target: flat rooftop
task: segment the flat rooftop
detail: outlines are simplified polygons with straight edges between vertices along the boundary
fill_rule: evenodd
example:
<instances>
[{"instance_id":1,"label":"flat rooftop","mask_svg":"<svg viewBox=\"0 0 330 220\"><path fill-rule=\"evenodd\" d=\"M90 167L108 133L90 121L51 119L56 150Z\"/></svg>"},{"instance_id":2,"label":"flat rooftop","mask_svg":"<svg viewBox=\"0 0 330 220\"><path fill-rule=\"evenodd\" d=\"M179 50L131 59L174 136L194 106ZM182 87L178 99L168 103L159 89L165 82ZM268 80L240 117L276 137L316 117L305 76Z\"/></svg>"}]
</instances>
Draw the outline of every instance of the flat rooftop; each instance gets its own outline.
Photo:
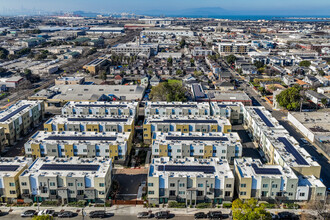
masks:
<instances>
[{"instance_id":1,"label":"flat rooftop","mask_svg":"<svg viewBox=\"0 0 330 220\"><path fill-rule=\"evenodd\" d=\"M244 92L237 92L239 91L233 92L225 92L218 90L205 90L204 92L206 93L207 97L207 99L210 99L211 101L218 100L216 101L231 102L247 101L251 102L251 100L249 96Z\"/></svg>"},{"instance_id":2,"label":"flat rooftop","mask_svg":"<svg viewBox=\"0 0 330 220\"><path fill-rule=\"evenodd\" d=\"M0 112L0 123L10 123L10 122L15 120L24 114L32 109L33 107L38 106L40 110L42 101L36 101L22 100L10 106L4 110Z\"/></svg>"},{"instance_id":3,"label":"flat rooftop","mask_svg":"<svg viewBox=\"0 0 330 220\"><path fill-rule=\"evenodd\" d=\"M26 165L29 166L33 162L32 158L20 157L1 157L0 160L0 176L1 180L3 177L13 177L17 175L17 173L21 171Z\"/></svg>"},{"instance_id":4,"label":"flat rooftop","mask_svg":"<svg viewBox=\"0 0 330 220\"><path fill-rule=\"evenodd\" d=\"M169 109L176 108L195 108L200 109L204 108L209 109L209 104L207 103L188 102L146 102L146 108L171 108Z\"/></svg>"},{"instance_id":5,"label":"flat rooftop","mask_svg":"<svg viewBox=\"0 0 330 220\"><path fill-rule=\"evenodd\" d=\"M109 115L103 116L97 116L89 115L83 116L85 115L79 116L74 116L76 115L68 116L62 116L58 115L54 117L47 120L45 124L104 124L124 124L131 125L133 122L133 117L129 117L124 115L114 116Z\"/></svg>"},{"instance_id":6,"label":"flat rooftop","mask_svg":"<svg viewBox=\"0 0 330 220\"><path fill-rule=\"evenodd\" d=\"M171 159L168 157L163 157L161 158L155 158L153 159L149 169L149 176L152 177L166 176L169 177L187 177L187 176L191 177L212 178L218 177L229 178L235 178L228 164L227 160L217 159L219 158L201 159L197 159L190 157L183 159Z\"/></svg>"},{"instance_id":7,"label":"flat rooftop","mask_svg":"<svg viewBox=\"0 0 330 220\"><path fill-rule=\"evenodd\" d=\"M99 101L95 102L79 102L69 101L71 102L67 102L63 107L64 108L117 108L131 108L135 109L137 107L138 103L139 102L103 102Z\"/></svg>"},{"instance_id":8,"label":"flat rooftop","mask_svg":"<svg viewBox=\"0 0 330 220\"><path fill-rule=\"evenodd\" d=\"M39 131L34 134L26 144L34 144L32 143L38 144L43 143L56 144L60 142L62 143L73 144L85 143L94 144L100 144L104 143L109 144L121 144L125 143L128 139L130 134L129 132L124 133L108 132L97 133L91 132L74 132L70 131L58 132L53 132Z\"/></svg>"},{"instance_id":9,"label":"flat rooftop","mask_svg":"<svg viewBox=\"0 0 330 220\"><path fill-rule=\"evenodd\" d=\"M258 177L279 178L285 177L288 178L292 179L297 178L297 177L293 171L288 167L283 167L280 165L272 165L262 164L262 163L259 159L245 158L238 158L240 159L235 159L235 165L238 169L239 173L241 177L246 178L254 177L254 178Z\"/></svg>"},{"instance_id":10,"label":"flat rooftop","mask_svg":"<svg viewBox=\"0 0 330 220\"><path fill-rule=\"evenodd\" d=\"M168 116L162 116L155 115L147 117L145 120L144 124L160 123L169 124L196 124L210 124L227 125L231 125L229 120L225 118L218 118L207 116L197 116L199 117L193 116L172 116L174 115Z\"/></svg>"},{"instance_id":11,"label":"flat rooftop","mask_svg":"<svg viewBox=\"0 0 330 220\"><path fill-rule=\"evenodd\" d=\"M112 169L112 163L111 159L101 157L89 158L69 157L71 158L59 158L51 156L52 157L37 158L29 168L20 175L23 176L52 176L81 177L87 176L92 177L105 177L109 169Z\"/></svg>"}]
</instances>

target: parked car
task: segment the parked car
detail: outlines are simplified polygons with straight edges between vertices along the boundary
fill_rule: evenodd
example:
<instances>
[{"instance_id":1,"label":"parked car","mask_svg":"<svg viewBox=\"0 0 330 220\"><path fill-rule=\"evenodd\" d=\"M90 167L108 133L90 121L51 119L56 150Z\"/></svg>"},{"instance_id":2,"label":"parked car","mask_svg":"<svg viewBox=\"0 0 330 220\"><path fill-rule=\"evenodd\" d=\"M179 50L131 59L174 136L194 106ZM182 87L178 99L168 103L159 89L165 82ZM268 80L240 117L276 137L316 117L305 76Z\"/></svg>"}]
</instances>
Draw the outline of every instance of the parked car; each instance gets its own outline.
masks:
<instances>
[{"instance_id":1,"label":"parked car","mask_svg":"<svg viewBox=\"0 0 330 220\"><path fill-rule=\"evenodd\" d=\"M34 210L28 210L24 211L22 214L21 212L21 217L32 217L36 215L37 214L39 214Z\"/></svg>"},{"instance_id":2,"label":"parked car","mask_svg":"<svg viewBox=\"0 0 330 220\"><path fill-rule=\"evenodd\" d=\"M47 209L39 211L38 216L46 215L53 216L54 216L55 212L54 210Z\"/></svg>"},{"instance_id":3,"label":"parked car","mask_svg":"<svg viewBox=\"0 0 330 220\"><path fill-rule=\"evenodd\" d=\"M106 216L106 215L105 211L92 211L91 213L90 211L89 217L92 218L105 218Z\"/></svg>"},{"instance_id":4,"label":"parked car","mask_svg":"<svg viewBox=\"0 0 330 220\"><path fill-rule=\"evenodd\" d=\"M291 212L282 212L278 213L278 215L279 219L284 220L299 220L299 217L293 213Z\"/></svg>"},{"instance_id":5,"label":"parked car","mask_svg":"<svg viewBox=\"0 0 330 220\"><path fill-rule=\"evenodd\" d=\"M137 214L137 218L151 218L152 216L152 212L140 212Z\"/></svg>"},{"instance_id":6,"label":"parked car","mask_svg":"<svg viewBox=\"0 0 330 220\"><path fill-rule=\"evenodd\" d=\"M160 219L168 219L170 216L170 212L168 211L159 211L161 212L156 212L155 214L155 218Z\"/></svg>"},{"instance_id":7,"label":"parked car","mask_svg":"<svg viewBox=\"0 0 330 220\"><path fill-rule=\"evenodd\" d=\"M58 215L58 218L69 218L74 217L74 213L70 211L62 211L64 212L60 212Z\"/></svg>"},{"instance_id":8,"label":"parked car","mask_svg":"<svg viewBox=\"0 0 330 220\"><path fill-rule=\"evenodd\" d=\"M222 212L220 211L211 211L213 212L209 212L207 215L208 218L211 219L222 219Z\"/></svg>"},{"instance_id":9,"label":"parked car","mask_svg":"<svg viewBox=\"0 0 330 220\"><path fill-rule=\"evenodd\" d=\"M301 143L308 144L308 141L304 138L299 139L303 142Z\"/></svg>"},{"instance_id":10,"label":"parked car","mask_svg":"<svg viewBox=\"0 0 330 220\"><path fill-rule=\"evenodd\" d=\"M206 219L207 218L207 214L206 214L203 212L197 212L199 213L195 213L194 218L197 219Z\"/></svg>"},{"instance_id":11,"label":"parked car","mask_svg":"<svg viewBox=\"0 0 330 220\"><path fill-rule=\"evenodd\" d=\"M271 214L271 218L275 220L275 219L279 219L278 215L277 215L273 213L269 213Z\"/></svg>"}]
</instances>

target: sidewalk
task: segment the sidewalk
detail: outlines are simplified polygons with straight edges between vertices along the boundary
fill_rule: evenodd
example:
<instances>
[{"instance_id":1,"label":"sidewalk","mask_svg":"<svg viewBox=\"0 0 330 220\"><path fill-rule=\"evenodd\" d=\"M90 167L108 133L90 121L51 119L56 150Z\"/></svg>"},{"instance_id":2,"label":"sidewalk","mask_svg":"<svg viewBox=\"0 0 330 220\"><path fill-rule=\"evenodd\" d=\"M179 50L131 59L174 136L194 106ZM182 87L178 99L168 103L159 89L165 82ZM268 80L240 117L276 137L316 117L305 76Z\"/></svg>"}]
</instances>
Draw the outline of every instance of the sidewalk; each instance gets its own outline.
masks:
<instances>
[{"instance_id":1,"label":"sidewalk","mask_svg":"<svg viewBox=\"0 0 330 220\"><path fill-rule=\"evenodd\" d=\"M134 206L124 205L115 205L111 207L106 207L106 212L114 213L115 215L124 216L130 215L135 217L139 212L146 211L151 211L154 213L160 211L169 211L173 214L181 216L189 216L193 215L198 212L204 212L206 213L210 211L220 211L224 214L229 214L231 211L231 209L223 208L204 209L190 208L161 208L163 207L157 208L146 208L141 205ZM267 209L272 213L277 213L285 211L293 212L297 214L306 213L317 215L317 212L314 210L296 209L298 210L292 209ZM19 214L26 210L37 210L37 207L33 206L31 207L6 207L0 208L3 211L8 211L12 209L11 213ZM61 206L62 207L40 207L40 210L47 209L51 209L57 211L55 212L59 212L62 210L76 212L81 213L82 208ZM92 211L99 210L104 210L104 207L85 207L84 210L87 214Z\"/></svg>"}]
</instances>

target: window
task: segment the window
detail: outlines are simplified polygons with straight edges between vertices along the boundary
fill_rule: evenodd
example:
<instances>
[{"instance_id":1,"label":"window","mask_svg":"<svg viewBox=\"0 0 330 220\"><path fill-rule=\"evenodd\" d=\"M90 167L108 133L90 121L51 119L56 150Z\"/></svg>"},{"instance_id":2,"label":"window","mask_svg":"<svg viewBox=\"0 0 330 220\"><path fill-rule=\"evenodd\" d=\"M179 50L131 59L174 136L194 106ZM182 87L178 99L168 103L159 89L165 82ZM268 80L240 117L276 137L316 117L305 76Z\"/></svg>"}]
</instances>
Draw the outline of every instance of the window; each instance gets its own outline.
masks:
<instances>
[{"instance_id":1,"label":"window","mask_svg":"<svg viewBox=\"0 0 330 220\"><path fill-rule=\"evenodd\" d=\"M27 182L21 182L22 187L23 186L27 186Z\"/></svg>"},{"instance_id":2,"label":"window","mask_svg":"<svg viewBox=\"0 0 330 220\"><path fill-rule=\"evenodd\" d=\"M289 192L288 195L289 196L293 196L293 193Z\"/></svg>"},{"instance_id":3,"label":"window","mask_svg":"<svg viewBox=\"0 0 330 220\"><path fill-rule=\"evenodd\" d=\"M177 149L177 153L180 153L181 151L181 149Z\"/></svg>"},{"instance_id":4,"label":"window","mask_svg":"<svg viewBox=\"0 0 330 220\"><path fill-rule=\"evenodd\" d=\"M50 195L56 195L56 190L50 190Z\"/></svg>"},{"instance_id":5,"label":"window","mask_svg":"<svg viewBox=\"0 0 330 220\"><path fill-rule=\"evenodd\" d=\"M230 184L226 184L226 188L231 188L233 186Z\"/></svg>"},{"instance_id":6,"label":"window","mask_svg":"<svg viewBox=\"0 0 330 220\"><path fill-rule=\"evenodd\" d=\"M226 153L226 150L222 150L222 153Z\"/></svg>"},{"instance_id":7,"label":"window","mask_svg":"<svg viewBox=\"0 0 330 220\"><path fill-rule=\"evenodd\" d=\"M16 191L14 190L10 190L10 194L16 194Z\"/></svg>"},{"instance_id":8,"label":"window","mask_svg":"<svg viewBox=\"0 0 330 220\"><path fill-rule=\"evenodd\" d=\"M175 187L175 183L170 183L170 187Z\"/></svg>"},{"instance_id":9,"label":"window","mask_svg":"<svg viewBox=\"0 0 330 220\"><path fill-rule=\"evenodd\" d=\"M106 193L103 191L99 191L99 195L104 195Z\"/></svg>"},{"instance_id":10,"label":"window","mask_svg":"<svg viewBox=\"0 0 330 220\"><path fill-rule=\"evenodd\" d=\"M153 187L153 183L148 183L149 188L150 187Z\"/></svg>"},{"instance_id":11,"label":"window","mask_svg":"<svg viewBox=\"0 0 330 220\"><path fill-rule=\"evenodd\" d=\"M272 188L277 188L277 184L272 184Z\"/></svg>"},{"instance_id":12,"label":"window","mask_svg":"<svg viewBox=\"0 0 330 220\"><path fill-rule=\"evenodd\" d=\"M241 188L246 188L246 184L241 184Z\"/></svg>"},{"instance_id":13,"label":"window","mask_svg":"<svg viewBox=\"0 0 330 220\"><path fill-rule=\"evenodd\" d=\"M150 195L154 195L154 191L148 191L149 196Z\"/></svg>"},{"instance_id":14,"label":"window","mask_svg":"<svg viewBox=\"0 0 330 220\"><path fill-rule=\"evenodd\" d=\"M49 185L51 186L55 186L55 182L50 182Z\"/></svg>"},{"instance_id":15,"label":"window","mask_svg":"<svg viewBox=\"0 0 330 220\"><path fill-rule=\"evenodd\" d=\"M184 187L186 185L184 183L180 183L179 186L180 187Z\"/></svg>"},{"instance_id":16,"label":"window","mask_svg":"<svg viewBox=\"0 0 330 220\"><path fill-rule=\"evenodd\" d=\"M323 196L323 193L317 193L317 196Z\"/></svg>"},{"instance_id":17,"label":"window","mask_svg":"<svg viewBox=\"0 0 330 220\"><path fill-rule=\"evenodd\" d=\"M240 194L241 195L246 195L246 192L245 191L241 191Z\"/></svg>"},{"instance_id":18,"label":"window","mask_svg":"<svg viewBox=\"0 0 330 220\"><path fill-rule=\"evenodd\" d=\"M197 196L203 196L203 191L197 191Z\"/></svg>"},{"instance_id":19,"label":"window","mask_svg":"<svg viewBox=\"0 0 330 220\"><path fill-rule=\"evenodd\" d=\"M16 184L11 182L10 181L9 186L14 187L15 185Z\"/></svg>"},{"instance_id":20,"label":"window","mask_svg":"<svg viewBox=\"0 0 330 220\"><path fill-rule=\"evenodd\" d=\"M262 191L261 196L263 197L267 197L268 192L266 191Z\"/></svg>"},{"instance_id":21,"label":"window","mask_svg":"<svg viewBox=\"0 0 330 220\"><path fill-rule=\"evenodd\" d=\"M77 183L78 188L79 187L83 187L83 183Z\"/></svg>"},{"instance_id":22,"label":"window","mask_svg":"<svg viewBox=\"0 0 330 220\"><path fill-rule=\"evenodd\" d=\"M200 149L200 153L203 153L205 151L201 150Z\"/></svg>"},{"instance_id":23,"label":"window","mask_svg":"<svg viewBox=\"0 0 330 220\"><path fill-rule=\"evenodd\" d=\"M170 196L175 196L176 194L175 195L175 190L170 190L169 193Z\"/></svg>"},{"instance_id":24,"label":"window","mask_svg":"<svg viewBox=\"0 0 330 220\"><path fill-rule=\"evenodd\" d=\"M56 152L56 149L52 149L52 152Z\"/></svg>"},{"instance_id":25,"label":"window","mask_svg":"<svg viewBox=\"0 0 330 220\"><path fill-rule=\"evenodd\" d=\"M225 196L227 197L231 196L231 192L229 191L225 191Z\"/></svg>"},{"instance_id":26,"label":"window","mask_svg":"<svg viewBox=\"0 0 330 220\"><path fill-rule=\"evenodd\" d=\"M299 196L304 197L305 195L305 193L300 193Z\"/></svg>"},{"instance_id":27,"label":"window","mask_svg":"<svg viewBox=\"0 0 330 220\"><path fill-rule=\"evenodd\" d=\"M84 190L77 190L77 195L84 195Z\"/></svg>"},{"instance_id":28,"label":"window","mask_svg":"<svg viewBox=\"0 0 330 220\"><path fill-rule=\"evenodd\" d=\"M68 186L73 186L75 184L72 183L68 183Z\"/></svg>"},{"instance_id":29,"label":"window","mask_svg":"<svg viewBox=\"0 0 330 220\"><path fill-rule=\"evenodd\" d=\"M29 190L27 189L23 189L22 193L23 191L23 194L29 194Z\"/></svg>"},{"instance_id":30,"label":"window","mask_svg":"<svg viewBox=\"0 0 330 220\"><path fill-rule=\"evenodd\" d=\"M99 183L99 187L104 187L106 185L103 183Z\"/></svg>"},{"instance_id":31,"label":"window","mask_svg":"<svg viewBox=\"0 0 330 220\"><path fill-rule=\"evenodd\" d=\"M198 186L199 187L203 187L203 184L199 183Z\"/></svg>"},{"instance_id":32,"label":"window","mask_svg":"<svg viewBox=\"0 0 330 220\"><path fill-rule=\"evenodd\" d=\"M185 191L179 191L179 195L184 195L185 193Z\"/></svg>"},{"instance_id":33,"label":"window","mask_svg":"<svg viewBox=\"0 0 330 220\"><path fill-rule=\"evenodd\" d=\"M155 152L158 152L160 150L156 149L155 148Z\"/></svg>"},{"instance_id":34,"label":"window","mask_svg":"<svg viewBox=\"0 0 330 220\"><path fill-rule=\"evenodd\" d=\"M268 188L268 184L263 184L263 188Z\"/></svg>"}]
</instances>

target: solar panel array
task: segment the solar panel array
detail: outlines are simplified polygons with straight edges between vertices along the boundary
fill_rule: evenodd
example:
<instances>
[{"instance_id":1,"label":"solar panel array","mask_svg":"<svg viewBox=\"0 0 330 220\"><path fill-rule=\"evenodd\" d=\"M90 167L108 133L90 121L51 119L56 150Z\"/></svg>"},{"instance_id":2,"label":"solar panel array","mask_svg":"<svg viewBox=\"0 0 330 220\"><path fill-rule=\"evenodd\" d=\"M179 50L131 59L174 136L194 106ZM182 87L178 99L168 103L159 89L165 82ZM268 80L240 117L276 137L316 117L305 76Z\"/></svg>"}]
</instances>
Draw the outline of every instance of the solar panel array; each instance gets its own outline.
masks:
<instances>
[{"instance_id":1,"label":"solar panel array","mask_svg":"<svg viewBox=\"0 0 330 220\"><path fill-rule=\"evenodd\" d=\"M128 119L124 119L112 118L68 118L68 121L83 122L127 122Z\"/></svg>"},{"instance_id":2,"label":"solar panel array","mask_svg":"<svg viewBox=\"0 0 330 220\"><path fill-rule=\"evenodd\" d=\"M260 109L256 108L254 108L254 110L264 122L265 122L266 126L270 127L274 127L274 126L269 120L262 112Z\"/></svg>"},{"instance_id":3,"label":"solar panel array","mask_svg":"<svg viewBox=\"0 0 330 220\"><path fill-rule=\"evenodd\" d=\"M19 167L19 165L0 165L0 171L7 171L8 173L8 171L12 172L16 171Z\"/></svg>"},{"instance_id":4,"label":"solar panel array","mask_svg":"<svg viewBox=\"0 0 330 220\"><path fill-rule=\"evenodd\" d=\"M280 137L277 139L285 145L285 149L295 157L296 162L300 165L310 165L307 162L295 148L287 139L287 138L284 137Z\"/></svg>"},{"instance_id":5,"label":"solar panel array","mask_svg":"<svg viewBox=\"0 0 330 220\"><path fill-rule=\"evenodd\" d=\"M228 139L227 137L211 136L166 136L166 140L173 140L192 141L228 141Z\"/></svg>"},{"instance_id":6,"label":"solar panel array","mask_svg":"<svg viewBox=\"0 0 330 220\"><path fill-rule=\"evenodd\" d=\"M202 166L190 165L192 166L186 165L159 165L158 167L158 171L162 171L177 172L202 172L206 174L212 174L216 171L215 170L214 166Z\"/></svg>"},{"instance_id":7,"label":"solar panel array","mask_svg":"<svg viewBox=\"0 0 330 220\"><path fill-rule=\"evenodd\" d=\"M4 122L20 112L25 109L29 107L31 105L24 105L22 106L10 113L4 117L0 119L0 122Z\"/></svg>"},{"instance_id":8,"label":"solar panel array","mask_svg":"<svg viewBox=\"0 0 330 220\"><path fill-rule=\"evenodd\" d=\"M179 108L184 107L197 108L197 105L192 104L182 105L177 105L176 103L176 105L160 104L152 104L151 107L168 107Z\"/></svg>"},{"instance_id":9,"label":"solar panel array","mask_svg":"<svg viewBox=\"0 0 330 220\"><path fill-rule=\"evenodd\" d=\"M83 164L43 164L40 169L41 170L50 170L67 171L96 171L98 170L100 166L99 165Z\"/></svg>"},{"instance_id":10,"label":"solar panel array","mask_svg":"<svg viewBox=\"0 0 330 220\"><path fill-rule=\"evenodd\" d=\"M183 124L193 123L210 124L217 124L217 120L205 120L189 119L166 119L162 120L153 120L149 122L152 123L185 123Z\"/></svg>"},{"instance_id":11,"label":"solar panel array","mask_svg":"<svg viewBox=\"0 0 330 220\"><path fill-rule=\"evenodd\" d=\"M265 175L280 175L282 174L280 170L277 168L259 168L256 164L252 164L252 166L256 174Z\"/></svg>"},{"instance_id":12,"label":"solar panel array","mask_svg":"<svg viewBox=\"0 0 330 220\"><path fill-rule=\"evenodd\" d=\"M107 107L112 107L116 108L127 107L127 105L115 105L99 104L94 104L96 105L90 104L77 104L74 106L79 107L98 107L98 108L102 107L106 108Z\"/></svg>"},{"instance_id":13,"label":"solar panel array","mask_svg":"<svg viewBox=\"0 0 330 220\"><path fill-rule=\"evenodd\" d=\"M65 141L69 141L71 140L76 141L74 140L81 141L114 141L118 138L117 137L101 136L49 136L44 139L46 140L56 140L61 141L61 140Z\"/></svg>"}]
</instances>

